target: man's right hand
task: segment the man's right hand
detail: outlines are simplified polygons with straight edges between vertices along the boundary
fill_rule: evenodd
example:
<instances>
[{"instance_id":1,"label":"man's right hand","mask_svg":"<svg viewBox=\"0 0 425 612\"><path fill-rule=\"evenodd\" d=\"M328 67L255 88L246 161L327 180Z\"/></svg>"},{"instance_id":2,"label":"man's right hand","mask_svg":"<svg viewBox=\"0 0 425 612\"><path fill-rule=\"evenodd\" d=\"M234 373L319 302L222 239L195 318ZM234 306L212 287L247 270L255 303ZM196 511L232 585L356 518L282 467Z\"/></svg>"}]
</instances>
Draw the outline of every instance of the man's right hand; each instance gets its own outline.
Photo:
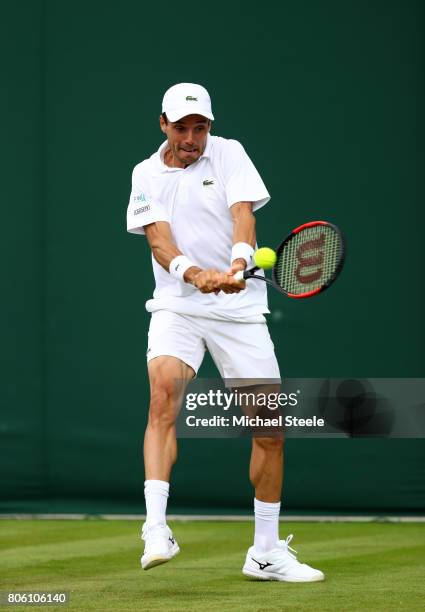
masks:
<instances>
[{"instance_id":1,"label":"man's right hand","mask_svg":"<svg viewBox=\"0 0 425 612\"><path fill-rule=\"evenodd\" d=\"M185 281L187 276L187 280L192 283L195 287L203 293L219 293L222 289L227 293L239 292L245 288L245 284L236 282L234 278L227 273L219 272L218 270L212 269L198 271L194 268L190 268L185 275ZM192 270L194 270L194 275L190 274Z\"/></svg>"},{"instance_id":2,"label":"man's right hand","mask_svg":"<svg viewBox=\"0 0 425 612\"><path fill-rule=\"evenodd\" d=\"M223 281L223 274L217 270L213 269L207 269L199 272L193 277L192 283L195 287L203 293L218 293L221 289L220 285Z\"/></svg>"}]
</instances>

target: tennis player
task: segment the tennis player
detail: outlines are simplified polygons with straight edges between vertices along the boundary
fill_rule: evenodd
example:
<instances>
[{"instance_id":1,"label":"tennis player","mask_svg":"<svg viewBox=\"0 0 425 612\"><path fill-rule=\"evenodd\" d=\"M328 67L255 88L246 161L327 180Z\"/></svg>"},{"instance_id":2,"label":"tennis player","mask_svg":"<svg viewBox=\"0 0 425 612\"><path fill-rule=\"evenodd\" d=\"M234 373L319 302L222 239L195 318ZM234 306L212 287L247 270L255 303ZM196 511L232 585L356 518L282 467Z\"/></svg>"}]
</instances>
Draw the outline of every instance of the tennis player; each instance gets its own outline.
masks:
<instances>
[{"instance_id":1,"label":"tennis player","mask_svg":"<svg viewBox=\"0 0 425 612\"><path fill-rule=\"evenodd\" d=\"M141 563L145 570L170 560L179 552L179 547L165 521L171 471L177 457L175 421L181 397L176 397L175 380L188 382L195 376L208 349L223 379L280 379L279 369L264 315L268 313L266 283L252 282L248 287L232 278L235 273L251 265L256 242L254 214L269 201L270 196L259 174L239 141L209 135L213 117L210 97L205 88L197 84L180 83L167 90L164 96L159 122L166 139L157 151L133 169L131 194L127 212L127 228L130 233L145 234L152 252L152 262L156 285L153 298L147 301L146 308L152 314L148 337L147 359L151 393L149 416L144 442L146 521L141 532L145 545ZM260 579L305 582L324 580L324 573L299 562L289 544L293 535L279 541L279 518L283 471L283 440L275 437L253 437L250 476L255 492L254 506L255 524L254 542L247 552L243 573Z\"/></svg>"}]
</instances>

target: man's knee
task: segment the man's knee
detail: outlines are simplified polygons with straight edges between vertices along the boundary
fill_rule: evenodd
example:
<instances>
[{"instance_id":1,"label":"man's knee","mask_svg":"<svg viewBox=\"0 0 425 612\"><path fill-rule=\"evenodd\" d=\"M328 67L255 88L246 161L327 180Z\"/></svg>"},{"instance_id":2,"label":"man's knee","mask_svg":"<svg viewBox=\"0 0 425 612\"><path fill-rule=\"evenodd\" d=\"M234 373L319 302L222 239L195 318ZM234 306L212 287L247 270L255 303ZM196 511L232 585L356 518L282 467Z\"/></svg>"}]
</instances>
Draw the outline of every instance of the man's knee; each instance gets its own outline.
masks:
<instances>
[{"instance_id":1,"label":"man's knee","mask_svg":"<svg viewBox=\"0 0 425 612\"><path fill-rule=\"evenodd\" d=\"M163 427L168 428L174 425L179 410L183 392L188 380L194 374L191 368L176 358L167 356L161 356L154 359L150 362L148 367L151 391L151 395L149 413L149 425L155 427Z\"/></svg>"},{"instance_id":2,"label":"man's knee","mask_svg":"<svg viewBox=\"0 0 425 612\"><path fill-rule=\"evenodd\" d=\"M165 380L156 380L151 389L151 394L149 412L149 425L156 427L169 427L174 425L176 417L177 406L176 405L176 390L172 380L163 379Z\"/></svg>"}]
</instances>

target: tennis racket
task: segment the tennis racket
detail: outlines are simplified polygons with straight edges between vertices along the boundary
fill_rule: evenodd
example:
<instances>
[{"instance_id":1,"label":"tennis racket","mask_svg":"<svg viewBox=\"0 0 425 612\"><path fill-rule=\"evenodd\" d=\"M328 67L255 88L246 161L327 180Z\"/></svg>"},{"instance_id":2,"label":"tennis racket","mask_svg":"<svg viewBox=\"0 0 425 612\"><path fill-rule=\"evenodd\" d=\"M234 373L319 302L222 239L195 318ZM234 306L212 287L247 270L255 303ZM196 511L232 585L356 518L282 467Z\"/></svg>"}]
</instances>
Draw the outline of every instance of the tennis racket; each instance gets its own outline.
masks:
<instances>
[{"instance_id":1,"label":"tennis racket","mask_svg":"<svg viewBox=\"0 0 425 612\"><path fill-rule=\"evenodd\" d=\"M336 280L342 269L345 257L345 241L339 228L333 224L325 221L312 221L295 228L276 249L277 260L272 269L272 280L259 275L255 274L260 268L256 267L235 273L236 280L259 279L273 286L279 291L289 297L297 299L311 297L325 290Z\"/></svg>"}]
</instances>

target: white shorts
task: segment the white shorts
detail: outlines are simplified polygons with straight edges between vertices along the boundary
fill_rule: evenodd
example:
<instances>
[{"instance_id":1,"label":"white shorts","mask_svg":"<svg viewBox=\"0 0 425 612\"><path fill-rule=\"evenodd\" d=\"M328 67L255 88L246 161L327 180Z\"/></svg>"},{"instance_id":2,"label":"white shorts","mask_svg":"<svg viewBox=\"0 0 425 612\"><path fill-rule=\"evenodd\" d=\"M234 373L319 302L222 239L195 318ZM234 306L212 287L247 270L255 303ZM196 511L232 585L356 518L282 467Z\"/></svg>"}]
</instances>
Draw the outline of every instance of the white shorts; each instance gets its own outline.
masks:
<instances>
[{"instance_id":1,"label":"white shorts","mask_svg":"<svg viewBox=\"0 0 425 612\"><path fill-rule=\"evenodd\" d=\"M147 362L159 356L170 355L183 361L197 373L207 348L211 356L223 379L271 379L280 380L280 374L272 340L265 322L259 323L224 321L179 314L164 310L152 313L148 337Z\"/></svg>"}]
</instances>

